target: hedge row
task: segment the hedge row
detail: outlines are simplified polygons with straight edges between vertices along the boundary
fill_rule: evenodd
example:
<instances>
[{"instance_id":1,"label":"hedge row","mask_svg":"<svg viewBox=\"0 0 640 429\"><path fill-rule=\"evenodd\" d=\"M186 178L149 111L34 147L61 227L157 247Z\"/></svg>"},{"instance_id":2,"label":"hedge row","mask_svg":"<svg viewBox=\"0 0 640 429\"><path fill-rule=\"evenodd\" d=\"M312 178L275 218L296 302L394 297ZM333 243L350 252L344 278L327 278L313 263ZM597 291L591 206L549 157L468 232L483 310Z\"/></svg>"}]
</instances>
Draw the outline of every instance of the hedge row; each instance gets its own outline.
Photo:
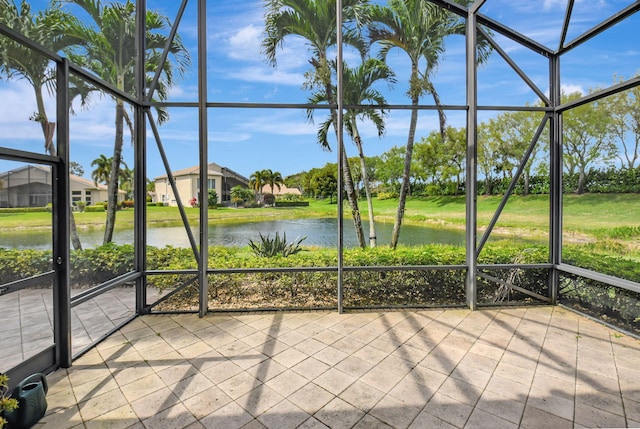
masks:
<instances>
[{"instance_id":1,"label":"hedge row","mask_svg":"<svg viewBox=\"0 0 640 429\"><path fill-rule=\"evenodd\" d=\"M465 270L448 270L396 269L392 267L431 265L465 265L465 248L458 246L428 245L413 247L399 247L395 252L383 247L372 249L346 249L344 253L344 297L346 306L409 306L465 305ZM209 282L209 304L210 308L299 307L336 306L337 272L276 272L211 274ZM564 276L561 299L569 304L593 311L628 329L640 332L640 298L638 294L577 277ZM84 287L98 284L134 269L134 246L109 244L97 248L71 252L71 279L73 287ZM258 257L244 248L211 247L208 266L215 269L243 268L318 267L337 266L337 252L332 249L306 250L286 258L280 257L268 258ZM52 266L50 251L0 249L0 285L49 271ZM636 261L599 254L587 248L567 246L564 251L565 262L635 281L640 281L640 266ZM480 264L521 264L542 263L548 261L548 251L544 246L522 247L505 243L485 248L481 255ZM483 270L484 274L543 296L548 296L548 270L542 269L514 268L493 268ZM147 264L149 270L168 270L197 269L197 263L190 248L148 247ZM478 284L478 303L492 304L508 301L523 304L540 302L528 295L505 288L503 284L481 278ZM188 288L167 303L171 309L197 309L198 289ZM160 275L148 277L148 283L160 290L170 289L191 279L193 275ZM392 269L351 271L347 268L367 266L388 266Z\"/></svg>"},{"instance_id":2,"label":"hedge row","mask_svg":"<svg viewBox=\"0 0 640 429\"><path fill-rule=\"evenodd\" d=\"M309 202L307 201L275 201L275 207L304 207L309 206Z\"/></svg>"}]
</instances>

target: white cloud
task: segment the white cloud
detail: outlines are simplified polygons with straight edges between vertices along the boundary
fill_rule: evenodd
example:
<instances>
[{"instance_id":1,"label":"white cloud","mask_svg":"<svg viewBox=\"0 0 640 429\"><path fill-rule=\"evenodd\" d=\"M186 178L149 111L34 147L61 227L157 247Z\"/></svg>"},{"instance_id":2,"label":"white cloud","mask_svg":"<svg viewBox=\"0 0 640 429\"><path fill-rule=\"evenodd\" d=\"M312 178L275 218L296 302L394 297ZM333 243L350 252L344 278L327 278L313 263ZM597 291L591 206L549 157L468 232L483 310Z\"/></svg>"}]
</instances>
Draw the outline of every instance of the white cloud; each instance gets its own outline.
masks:
<instances>
[{"instance_id":1,"label":"white cloud","mask_svg":"<svg viewBox=\"0 0 640 429\"><path fill-rule=\"evenodd\" d=\"M228 42L229 54L229 58L249 61L255 61L255 59L260 57L260 48L261 44L262 30L253 25L249 25L242 28L230 37Z\"/></svg>"},{"instance_id":2,"label":"white cloud","mask_svg":"<svg viewBox=\"0 0 640 429\"><path fill-rule=\"evenodd\" d=\"M301 86L304 81L304 74L297 72L290 72L281 68L275 69L270 69L263 67L253 66L255 67L246 67L238 70L228 71L228 77L249 82L266 83L277 84L285 86Z\"/></svg>"},{"instance_id":3,"label":"white cloud","mask_svg":"<svg viewBox=\"0 0 640 429\"><path fill-rule=\"evenodd\" d=\"M249 140L252 138L250 133L223 132L210 132L208 138L210 143L236 143Z\"/></svg>"},{"instance_id":4,"label":"white cloud","mask_svg":"<svg viewBox=\"0 0 640 429\"><path fill-rule=\"evenodd\" d=\"M563 10L566 6L566 0L544 0L543 3L543 9L546 10L554 9L559 10Z\"/></svg>"},{"instance_id":5,"label":"white cloud","mask_svg":"<svg viewBox=\"0 0 640 429\"><path fill-rule=\"evenodd\" d=\"M561 84L561 89L562 93L567 94L575 93L577 92L583 95L587 93L585 90L582 86L574 84Z\"/></svg>"}]
</instances>

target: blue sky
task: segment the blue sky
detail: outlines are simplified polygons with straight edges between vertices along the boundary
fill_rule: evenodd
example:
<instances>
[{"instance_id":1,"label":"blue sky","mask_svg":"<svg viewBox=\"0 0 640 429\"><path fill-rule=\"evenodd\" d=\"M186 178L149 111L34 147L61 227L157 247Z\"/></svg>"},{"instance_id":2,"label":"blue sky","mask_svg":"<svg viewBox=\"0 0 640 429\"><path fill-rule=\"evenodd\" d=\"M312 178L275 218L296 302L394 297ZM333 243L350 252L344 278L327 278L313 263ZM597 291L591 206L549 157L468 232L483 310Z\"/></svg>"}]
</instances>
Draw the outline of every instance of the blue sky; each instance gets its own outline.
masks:
<instances>
[{"instance_id":1,"label":"blue sky","mask_svg":"<svg viewBox=\"0 0 640 429\"><path fill-rule=\"evenodd\" d=\"M261 0L209 0L208 5L208 97L210 102L305 103L311 93L301 88L305 72L309 70L309 53L302 40L293 37L287 38L277 56L278 68L269 67L260 53L264 12ZM316 141L316 127L326 116L326 111L316 111L314 124L306 121L306 111L302 109L209 109L209 160L248 176L254 171L266 168L281 172L284 176L336 161L336 153L321 150ZM630 77L640 71L640 50L637 46L640 19L635 16L567 54L561 64L563 88L569 92L609 86L614 74ZM553 49L558 47L566 0L535 0L529 1L487 0L480 12ZM89 178L92 160L103 154L111 156L114 131L114 102L107 97L95 97L87 110L77 109L71 120L71 159L81 164ZM27 82L1 81L0 130L0 145L43 153L40 126L27 119L35 110L35 99ZM536 96L498 55L494 54L478 74L479 102L483 105L520 105L537 102ZM160 127L161 138L173 171L198 164L197 109L171 108L169 122ZM455 36L447 41L447 52L433 79L444 104L462 106L465 102L464 38ZM370 124L361 124L366 156L379 155L393 146L404 146L410 118L407 111L393 110L386 119L386 134L380 140ZM572 39L633 2L616 0L576 0L567 40ZM191 0L178 33L193 56L194 69L185 75L171 91L171 101L197 101L195 0ZM495 39L544 92L548 87L548 61L537 54L498 35ZM397 49L389 54L390 65L396 71L398 83L392 88L382 84L379 88L391 104L409 104L406 96L408 71L406 55ZM165 173L150 131L147 176L151 178ZM421 111L419 120L417 138L427 135L438 127L435 112ZM174 20L180 2L173 0L148 0L148 8L157 10ZM465 126L465 113L460 111L448 111L447 115L450 126ZM133 166L133 148L127 141L125 145L125 160ZM349 156L356 156L355 148L347 138L346 143ZM34 10L45 7L46 1L30 1ZM55 112L53 101L47 100L48 113L53 119ZM356 64L357 58L347 51L345 58L349 64ZM500 112L480 112L481 120ZM5 171L7 162L0 160L0 169ZM432 104L431 97L424 97L423 103Z\"/></svg>"}]
</instances>

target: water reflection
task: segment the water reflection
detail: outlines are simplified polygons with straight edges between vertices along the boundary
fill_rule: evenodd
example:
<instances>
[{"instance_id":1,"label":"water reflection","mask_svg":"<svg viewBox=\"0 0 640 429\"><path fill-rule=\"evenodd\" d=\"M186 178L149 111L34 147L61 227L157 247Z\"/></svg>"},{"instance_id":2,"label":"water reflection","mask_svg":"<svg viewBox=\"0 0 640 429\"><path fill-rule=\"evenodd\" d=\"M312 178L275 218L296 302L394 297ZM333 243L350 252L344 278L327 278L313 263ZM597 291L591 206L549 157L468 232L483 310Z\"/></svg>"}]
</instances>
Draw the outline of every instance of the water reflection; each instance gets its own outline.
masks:
<instances>
[{"instance_id":1,"label":"water reflection","mask_svg":"<svg viewBox=\"0 0 640 429\"><path fill-rule=\"evenodd\" d=\"M210 245L238 246L246 246L250 239L259 240L259 233L273 237L277 233L285 233L289 242L298 237L308 237L302 244L306 246L335 247L338 240L337 219L294 219L292 220L275 220L238 224L210 225L208 233ZM457 230L408 225L403 225L399 243L406 245L420 245L434 243L464 245L465 239L464 230ZM34 248L51 249L51 232L22 230L17 232L0 232L0 247L21 248ZM172 227L151 227L147 229L148 245L162 247L169 245L176 247L190 247L188 238L183 225ZM102 243L103 233L100 229L91 231L78 231L84 248L90 248L98 246ZM378 243L386 246L390 240L393 224L377 222L376 226ZM344 247L353 247L357 246L353 223L345 220L344 227ZM133 243L133 229L115 230L113 241L118 244ZM362 222L366 237L368 233L368 223ZM197 240L198 234L197 227L193 232Z\"/></svg>"}]
</instances>

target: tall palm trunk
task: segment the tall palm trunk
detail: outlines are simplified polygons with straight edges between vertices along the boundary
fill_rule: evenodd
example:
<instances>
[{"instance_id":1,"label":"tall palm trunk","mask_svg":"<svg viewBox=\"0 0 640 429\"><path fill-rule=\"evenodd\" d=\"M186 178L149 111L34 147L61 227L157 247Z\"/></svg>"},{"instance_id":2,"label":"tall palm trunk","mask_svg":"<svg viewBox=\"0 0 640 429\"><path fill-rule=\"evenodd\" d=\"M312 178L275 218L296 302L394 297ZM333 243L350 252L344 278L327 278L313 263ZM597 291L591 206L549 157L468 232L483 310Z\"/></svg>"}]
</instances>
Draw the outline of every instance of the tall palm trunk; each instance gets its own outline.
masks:
<instances>
[{"instance_id":1,"label":"tall palm trunk","mask_svg":"<svg viewBox=\"0 0 640 429\"><path fill-rule=\"evenodd\" d=\"M122 152L124 136L124 103L120 100L116 100L116 107L115 131L114 152L111 165L111 170L108 185L107 216L103 244L109 243L112 241L116 218L118 191L118 182L120 166L122 159Z\"/></svg>"},{"instance_id":2,"label":"tall palm trunk","mask_svg":"<svg viewBox=\"0 0 640 429\"><path fill-rule=\"evenodd\" d=\"M56 156L56 151L54 145L50 142L49 133L53 134L55 123L48 122L48 120L45 109L44 102L41 92L35 89L37 107L39 116L38 120L40 121L45 141L45 148L51 156ZM71 242L74 250L82 250L82 245L78 235L74 215L71 207L69 207L70 233ZM50 123L52 128L48 133L47 127L48 128Z\"/></svg>"},{"instance_id":3,"label":"tall palm trunk","mask_svg":"<svg viewBox=\"0 0 640 429\"><path fill-rule=\"evenodd\" d=\"M355 120L352 125L354 141L358 150L362 173L362 178L368 205L369 229L369 244L372 248L377 246L377 240L376 233L374 212L369 180L361 139Z\"/></svg>"},{"instance_id":4,"label":"tall palm trunk","mask_svg":"<svg viewBox=\"0 0 640 429\"><path fill-rule=\"evenodd\" d=\"M361 216L355 191L355 188L343 141L341 142L342 160L343 166L342 170L344 186L351 209L355 232L360 247L365 249L366 245L363 230ZM327 99L330 104L335 104L336 102L332 86L330 81L325 82L325 91L327 95ZM331 110L332 121L334 125L334 129L336 134L336 141L340 141L338 138L338 120L336 110ZM323 66L326 67L326 61L318 61L314 59L310 62L320 71ZM338 189L338 203L342 205L342 190ZM319 72L320 76L323 73Z\"/></svg>"},{"instance_id":5,"label":"tall palm trunk","mask_svg":"<svg viewBox=\"0 0 640 429\"><path fill-rule=\"evenodd\" d=\"M365 249L366 245L362 225L361 215L358 204L358 200L356 196L354 184L343 140L341 144L342 160L343 166L342 170L344 186L351 209L352 216L357 239L360 247ZM332 119L336 134L336 138L338 141L338 127L337 114L335 110L332 110ZM328 87L327 94L329 94L330 103L333 103L331 90ZM342 205L341 190L339 190L338 197L338 203Z\"/></svg>"},{"instance_id":6,"label":"tall palm trunk","mask_svg":"<svg viewBox=\"0 0 640 429\"><path fill-rule=\"evenodd\" d=\"M355 230L359 245L361 248L365 248L366 246L362 225L361 214L358 205L358 201L356 196L354 184L351 171L343 144L342 147L343 174L344 182L344 187L350 204ZM341 197L339 203L342 204Z\"/></svg>"},{"instance_id":7,"label":"tall palm trunk","mask_svg":"<svg viewBox=\"0 0 640 429\"><path fill-rule=\"evenodd\" d=\"M417 124L418 112L417 108L413 107L411 113L409 133L406 147L402 180L397 211L394 223L391 240L391 246L394 250L397 247L401 225L403 219L406 203L406 199L408 195L410 186L410 177L412 156L414 144L415 133ZM412 106L418 106L418 100L416 96L412 100Z\"/></svg>"}]
</instances>

